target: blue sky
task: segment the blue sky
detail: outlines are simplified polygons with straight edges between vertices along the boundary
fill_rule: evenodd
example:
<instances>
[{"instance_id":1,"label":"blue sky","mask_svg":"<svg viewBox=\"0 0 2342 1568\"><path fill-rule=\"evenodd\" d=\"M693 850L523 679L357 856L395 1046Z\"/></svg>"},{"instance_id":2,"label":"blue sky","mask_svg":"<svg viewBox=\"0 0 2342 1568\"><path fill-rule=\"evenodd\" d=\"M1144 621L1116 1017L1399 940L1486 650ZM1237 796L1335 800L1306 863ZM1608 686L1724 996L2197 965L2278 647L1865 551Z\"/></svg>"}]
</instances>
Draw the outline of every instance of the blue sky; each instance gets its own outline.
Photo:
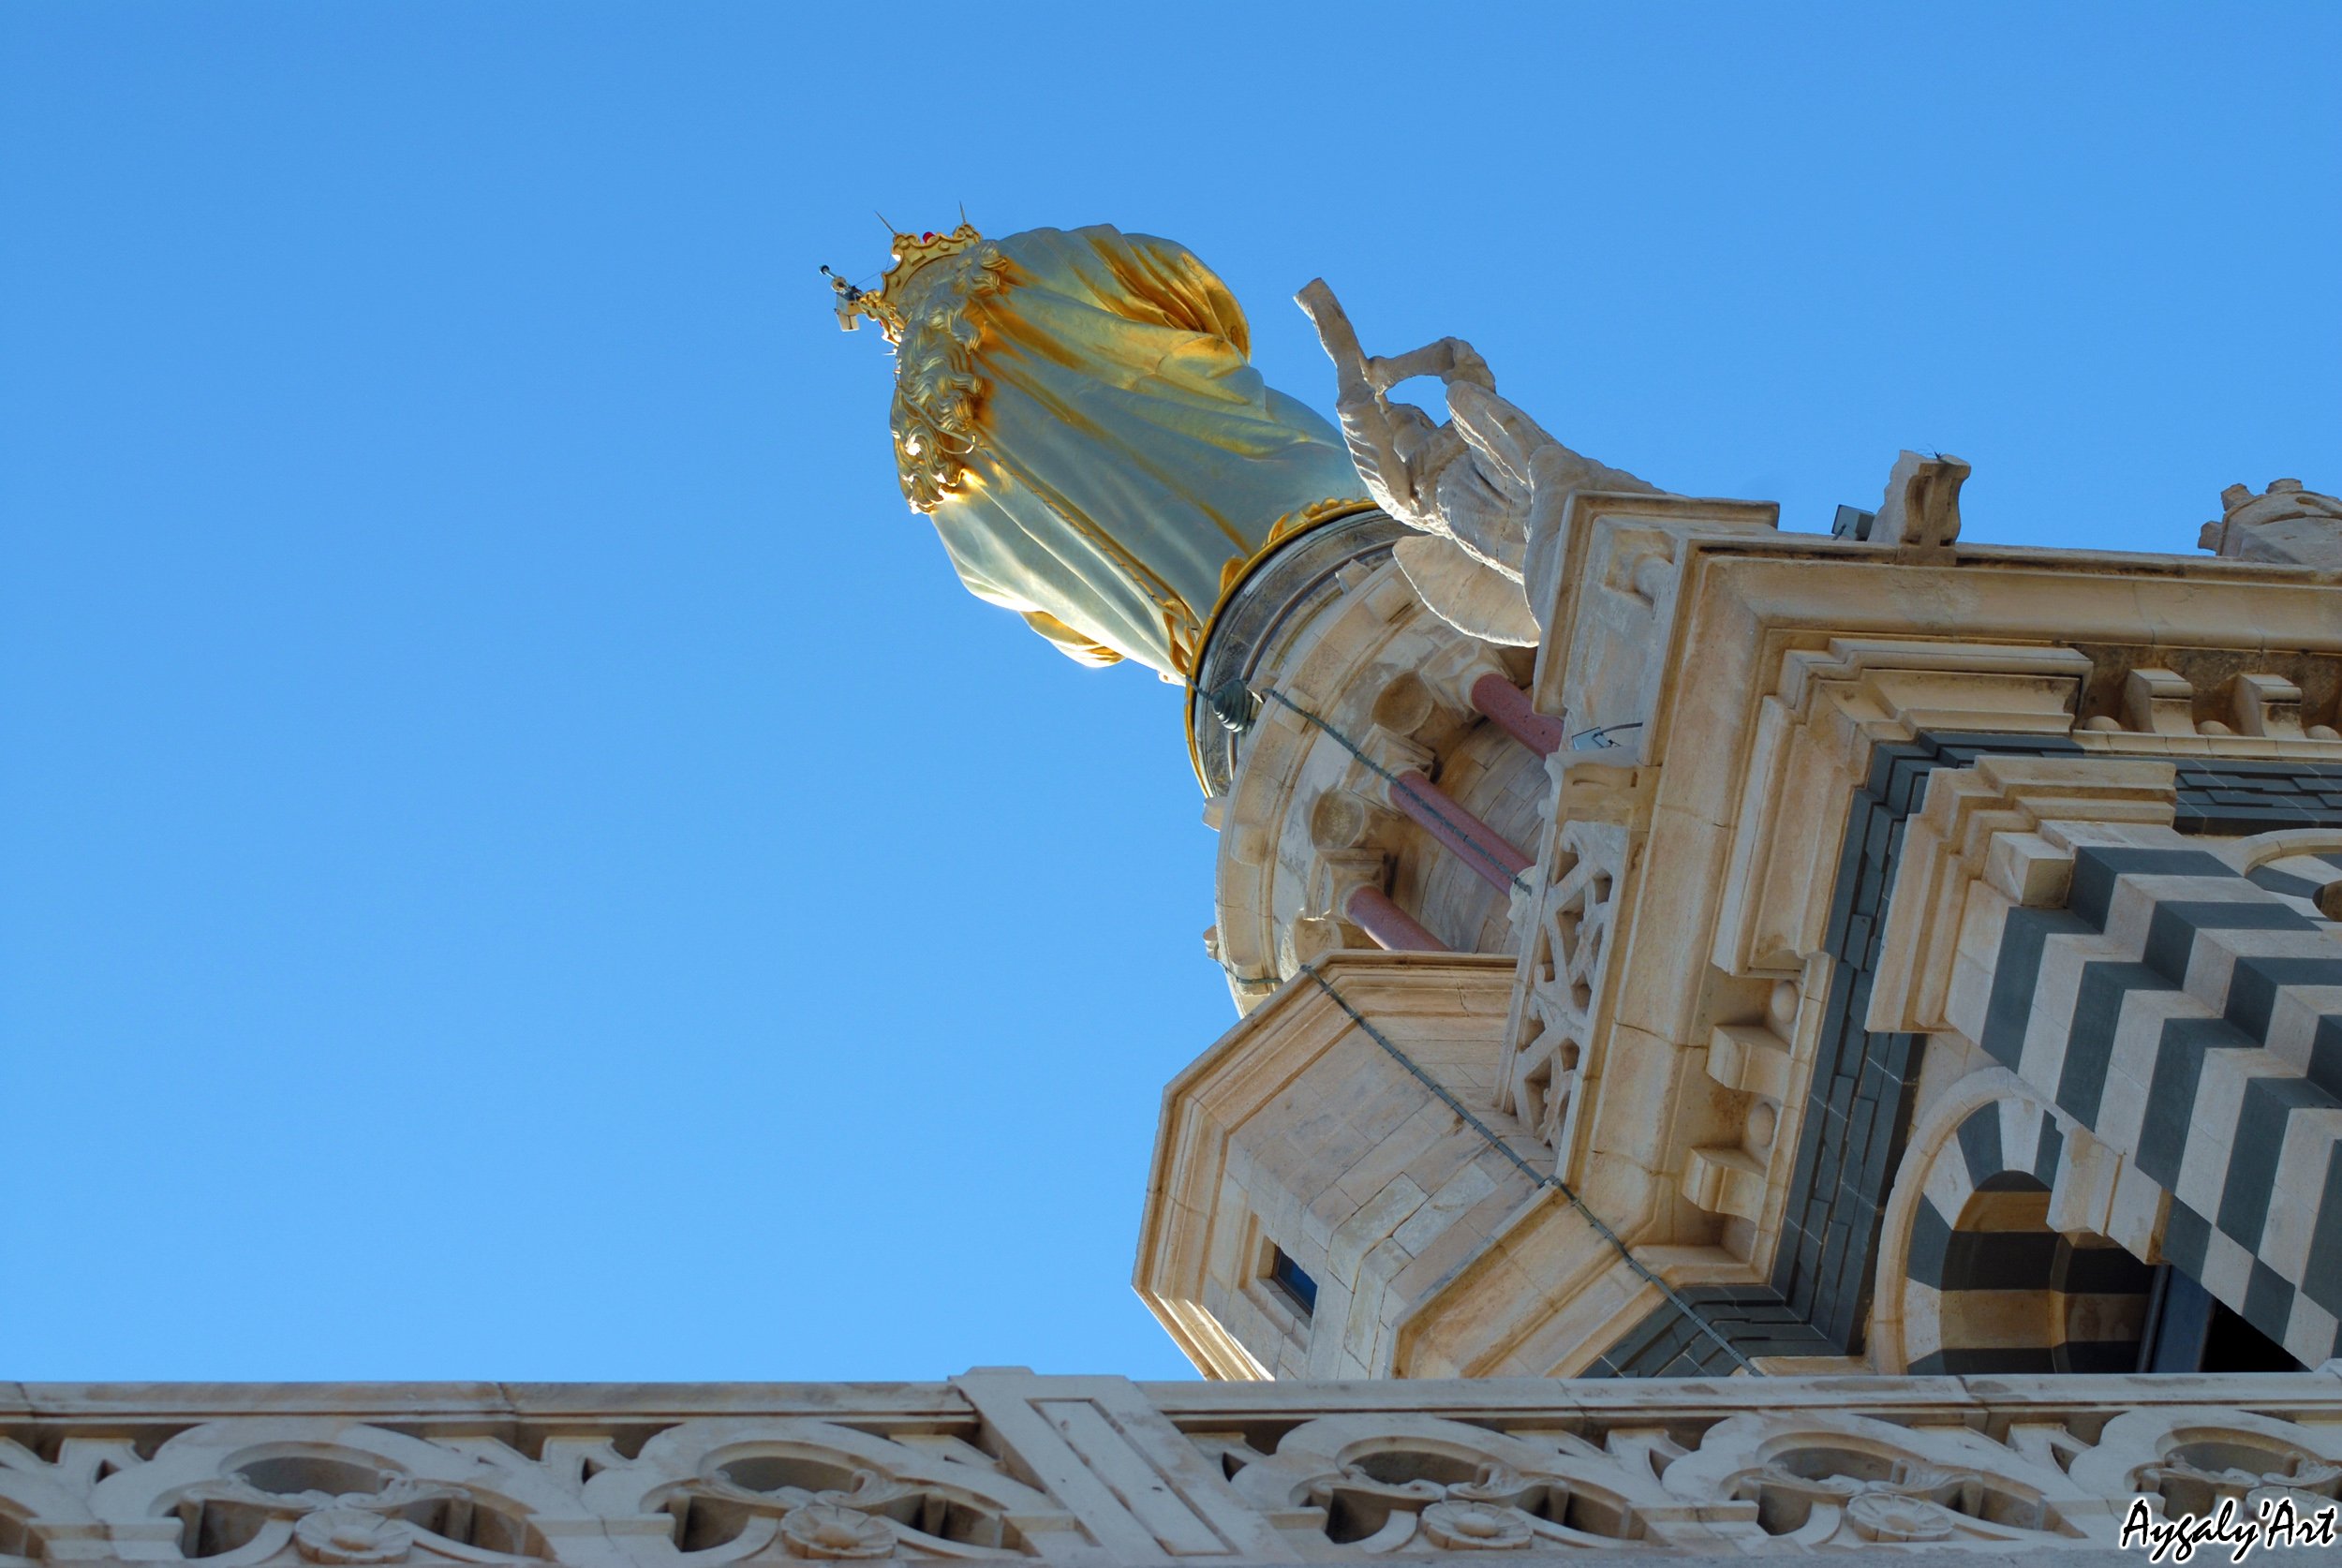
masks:
<instances>
[{"instance_id":1,"label":"blue sky","mask_svg":"<svg viewBox=\"0 0 2342 1568\"><path fill-rule=\"evenodd\" d=\"M0 1373L18 1378L926 1378L981 1364L1186 1375L1127 1285L1160 1087L1233 1018L1204 950L1213 847L1184 758L1176 692L1135 669L1085 672L960 589L889 469L882 344L835 331L817 263L861 274L884 263L877 208L906 227L1114 224L1186 242L1235 287L1272 383L1327 407L1331 377L1289 295L1323 273L1378 352L1456 333L1477 343L1506 392L1579 448L1678 491L1779 498L1790 528L1875 500L1898 447L1963 455L1972 540L2188 551L2226 483L2290 476L2342 491L2342 130L2322 83L2342 47L2334 6L1898 7L186 4L0 7L0 1079L10 1152L0 1197Z\"/></svg>"}]
</instances>

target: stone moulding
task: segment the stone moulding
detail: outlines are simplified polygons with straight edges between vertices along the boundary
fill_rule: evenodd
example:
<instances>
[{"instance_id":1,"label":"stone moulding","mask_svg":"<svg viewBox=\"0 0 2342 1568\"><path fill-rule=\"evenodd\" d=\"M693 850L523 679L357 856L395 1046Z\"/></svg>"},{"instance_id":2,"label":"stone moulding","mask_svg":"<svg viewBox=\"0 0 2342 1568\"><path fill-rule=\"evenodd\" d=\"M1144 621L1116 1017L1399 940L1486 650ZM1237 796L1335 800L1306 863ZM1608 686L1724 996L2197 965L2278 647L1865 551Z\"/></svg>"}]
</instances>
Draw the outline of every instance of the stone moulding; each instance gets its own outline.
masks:
<instances>
[{"instance_id":1,"label":"stone moulding","mask_svg":"<svg viewBox=\"0 0 2342 1568\"><path fill-rule=\"evenodd\" d=\"M1302 964L1383 966L1340 916L1357 888L1379 889L1455 953L1396 961L1514 964L1503 1022L1481 1018L1492 969L1431 1037L1458 1092L1556 1175L1734 1346L1780 1373L1860 1365L1877 1293L1881 1214L1911 1126L1956 1064L1958 1032L1944 1012L1965 890L1981 875L2049 874L2041 858L1994 870L2030 829L2053 821L2156 821L2201 839L2319 826L2341 806L2342 627L2335 582L2249 563L1939 545L1910 549L1776 532L1768 507L1682 497L1579 494L1558 538L1564 570L1546 579L1530 703L1577 743L1543 761L1474 719L1470 691L1484 669L1519 682L1524 664L1447 638L1388 566L1344 580L1340 601L1277 645L1278 688L1349 738L1347 747L1273 703L1251 725L1230 793L1212 802L1223 834L1212 951L1247 1013L1298 1010L1272 1000ZM1451 1171L1410 1089L1372 1069L1331 1077L1321 1069L1218 1173L1200 1122L1166 1120L1158 1157L1187 1177L1150 1190L1140 1287L1207 1373L1223 1377L1460 1376L1538 1371L1706 1376L1712 1343L1568 1213ZM1422 770L1529 855L1531 885L1504 899L1389 811L1365 756L1387 771ZM1249 1287L1282 1258L1322 1290L1312 1323ZM1336 1137L1357 1144L1327 1169L1288 1151ZM2265 870L2274 889L2308 880L2291 860ZM1943 775L1937 818L1920 811Z\"/></svg>"},{"instance_id":2,"label":"stone moulding","mask_svg":"<svg viewBox=\"0 0 2342 1568\"><path fill-rule=\"evenodd\" d=\"M1405 534L1404 526L1374 510L1365 509L1291 540L1264 557L1208 628L1190 695L1188 720L1191 748L1206 794L1216 797L1228 793L1241 755L1240 737L1213 716L1208 699L1231 681L1250 687L1261 677L1263 663L1296 615L1306 617L1312 603L1341 570L1355 563L1377 564L1387 558L1391 544Z\"/></svg>"},{"instance_id":3,"label":"stone moulding","mask_svg":"<svg viewBox=\"0 0 2342 1568\"><path fill-rule=\"evenodd\" d=\"M1463 1268L1491 1242L1487 1233L1537 1196L1532 1185L1353 1024L1326 989L1303 978L1276 994L1174 1079L1164 1093L1133 1285L1198 1368L1219 1378L1378 1376L1388 1370L1409 1309L1427 1284ZM1321 976L1451 1089L1473 1102L1493 1102L1490 1067L1461 1073L1457 1065L1483 1035L1492 1040L1510 989L1512 964L1505 955L1349 953L1327 961ZM1262 1263L1272 1248L1287 1253L1317 1284L1312 1314L1305 1324L1265 1285ZM1489 1119L1517 1135L1523 1153L1535 1147L1524 1130L1490 1110Z\"/></svg>"},{"instance_id":4,"label":"stone moulding","mask_svg":"<svg viewBox=\"0 0 2342 1568\"><path fill-rule=\"evenodd\" d=\"M1617 967L1590 1060L1595 1146L1632 1150L1653 1145L1610 1126L1621 1059L1613 1039L1632 1025L1642 1059L1706 1045L1710 1077L1756 1104L1764 1126L1736 1144L1729 1117L1663 1156L1686 1199L1720 1222L1719 1261L1669 1278L1736 1340L1798 1357L1860 1353L1878 1212L1912 1108L1922 1022L1865 1029L1875 993L1886 1011L1939 1006L1942 976L1911 972L1912 954L1882 939L1905 829L1931 774L1999 752L2057 758L1992 764L2015 774L2047 769L2067 792L2130 797L2080 809L2083 816L2135 813L2141 770L2176 769L2172 825L2204 836L2316 825L2330 808L2312 786L2335 761L2331 669L2342 639L2331 585L2163 559L1963 547L1952 559L1921 561L1765 530L1702 527L1687 517L1662 570L1658 521L1611 518L1607 506L1586 510L1581 566L1554 603L1534 696L1569 723L1639 719L1633 765L1654 775L1644 863L1612 927ZM1663 1376L1716 1371L1677 1341L1675 1314L1653 1303L1588 1368ZM1644 614L1643 657L1702 677L1650 688L1641 667L1603 646L1614 628L1588 606L1628 608L1629 588ZM2168 726L2143 729L2121 704L2127 671L2171 661ZM1836 1140L1823 1158L1822 1121L1868 1111L1867 1136ZM1776 1042L1788 1050L1789 1095L1767 1116L1778 1056L1742 1048ZM1915 895L1904 937L1931 937L1947 911ZM1697 943L1712 966L1709 988L1684 984L1683 949ZM1761 1019L1752 987L1767 983L1778 995ZM1634 1216L1613 1204L1609 1218L1630 1235Z\"/></svg>"},{"instance_id":5,"label":"stone moulding","mask_svg":"<svg viewBox=\"0 0 2342 1568\"><path fill-rule=\"evenodd\" d=\"M2098 757L2097 777L2075 767L2090 756L2067 737L1920 733L1912 744L1882 743L1872 753L1872 777L1856 800L1837 870L1816 884L1836 890L1821 937L1833 960L1823 1027L1786 1190L1786 1217L1768 1294L1742 1291L1714 1303L1730 1337L1785 1344L1798 1326L1818 1337L1810 1354L1858 1348L1867 1325L1886 1200L1901 1161L1925 1035L1940 1019L1911 1026L1909 996L1944 991L1940 975L1929 985L1913 970L1950 942L1922 940L1921 921L1949 934L1950 915L1934 907L1944 869L1922 861L1910 883L1887 994L1875 990L1900 889L1909 851L1949 859L1944 843L1964 803L1959 786L1936 793L1936 777L1979 779L1987 791L2006 777L2010 804L2026 800L2019 780L2059 801L2064 812L2097 821L2158 818L2196 834L2249 821L2232 802L2243 791L2216 788L2265 776L2276 785L2328 777L2330 765L2233 762L2216 775L2183 766L2164 784L2158 761ZM1655 1311L1608 1350L1598 1365L1641 1375L1703 1366L1698 1342L1671 1338L1670 1313ZM2279 796L2284 821L2314 821L2328 808L2295 790ZM1914 837L1905 824L1919 818L1924 802L1938 809L1938 826ZM1761 1308L1787 1306L1786 1321Z\"/></svg>"},{"instance_id":6,"label":"stone moulding","mask_svg":"<svg viewBox=\"0 0 2342 1568\"><path fill-rule=\"evenodd\" d=\"M996 1368L919 1384L0 1384L0 1562L415 1563L632 1565L793 1561L1027 1559L1087 1568L1180 1561L1239 1563L1519 1556L1717 1562L1816 1550L1925 1548L2032 1563L2117 1560L2120 1525L2140 1498L2157 1515L2280 1491L2314 1509L2342 1486L2342 1364L2313 1372L2226 1377L1784 1378L1730 1381L1437 1380L1334 1383L1147 1383Z\"/></svg>"},{"instance_id":7,"label":"stone moulding","mask_svg":"<svg viewBox=\"0 0 2342 1568\"><path fill-rule=\"evenodd\" d=\"M1261 703L1240 737L1212 726L1232 774L1208 802L1206 821L1219 830L1214 925L1207 949L1225 973L1239 1013L1257 1008L1305 963L1339 946L1365 946L1370 939L1345 923L1346 895L1362 886L1386 894L1458 953L1509 947L1506 903L1499 894L1391 806L1388 777L1421 770L1499 833L1527 838L1545 779L1537 757L1476 721L1467 692L1483 673L1513 675L1514 667L1432 616L1383 551L1342 558L1301 595L1297 608L1245 643L1241 615L1228 636L1244 685ZM1304 537L1294 548L1367 539L1388 520L1369 513ZM1262 603L1274 599L1278 578L1265 570ZM1250 584L1234 609L1252 603Z\"/></svg>"}]
</instances>

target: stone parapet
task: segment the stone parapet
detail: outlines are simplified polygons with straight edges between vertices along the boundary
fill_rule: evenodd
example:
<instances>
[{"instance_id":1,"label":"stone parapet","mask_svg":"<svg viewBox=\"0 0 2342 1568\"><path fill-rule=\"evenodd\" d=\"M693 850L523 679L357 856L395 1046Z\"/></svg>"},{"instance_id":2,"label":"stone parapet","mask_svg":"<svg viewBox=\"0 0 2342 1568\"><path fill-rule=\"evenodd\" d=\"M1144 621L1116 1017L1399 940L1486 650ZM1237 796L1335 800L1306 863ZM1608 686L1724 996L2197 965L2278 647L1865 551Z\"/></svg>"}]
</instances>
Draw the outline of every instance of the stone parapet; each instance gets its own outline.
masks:
<instances>
[{"instance_id":1,"label":"stone parapet","mask_svg":"<svg viewBox=\"0 0 2342 1568\"><path fill-rule=\"evenodd\" d=\"M828 1559L1033 1558L1064 1564L1292 1562L1477 1557L1721 1561L1850 1547L2036 1563L2109 1557L2139 1498L2159 1517L2282 1495L2311 1513L2342 1486L2342 1363L2311 1373L2228 1376L1158 1383L986 1368L935 1384L0 1384L0 1561L623 1564Z\"/></svg>"}]
</instances>

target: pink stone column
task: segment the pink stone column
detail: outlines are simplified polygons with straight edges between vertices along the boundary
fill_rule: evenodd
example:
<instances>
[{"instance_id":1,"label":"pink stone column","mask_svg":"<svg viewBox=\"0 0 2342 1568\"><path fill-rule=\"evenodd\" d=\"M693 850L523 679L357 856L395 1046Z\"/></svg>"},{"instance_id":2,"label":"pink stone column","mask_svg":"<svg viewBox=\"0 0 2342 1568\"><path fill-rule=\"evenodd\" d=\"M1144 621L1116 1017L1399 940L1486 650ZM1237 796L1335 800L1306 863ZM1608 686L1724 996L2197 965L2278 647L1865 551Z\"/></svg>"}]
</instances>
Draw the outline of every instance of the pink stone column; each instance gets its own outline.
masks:
<instances>
[{"instance_id":1,"label":"pink stone column","mask_svg":"<svg viewBox=\"0 0 2342 1568\"><path fill-rule=\"evenodd\" d=\"M1542 756L1551 756L1561 749L1565 739L1563 723L1535 710L1525 693L1504 675L1491 672L1481 676L1473 686L1469 696L1475 708L1524 746Z\"/></svg>"},{"instance_id":2,"label":"pink stone column","mask_svg":"<svg viewBox=\"0 0 2342 1568\"><path fill-rule=\"evenodd\" d=\"M1483 821L1473 815L1419 772L1410 771L1399 776L1386 791L1390 803L1460 858L1471 870L1500 891L1510 891L1514 880L1529 869L1531 860Z\"/></svg>"},{"instance_id":3,"label":"pink stone column","mask_svg":"<svg viewBox=\"0 0 2342 1568\"><path fill-rule=\"evenodd\" d=\"M1391 951L1446 952L1450 949L1380 889L1364 884L1352 892L1343 905L1343 915L1366 932L1380 947Z\"/></svg>"}]
</instances>

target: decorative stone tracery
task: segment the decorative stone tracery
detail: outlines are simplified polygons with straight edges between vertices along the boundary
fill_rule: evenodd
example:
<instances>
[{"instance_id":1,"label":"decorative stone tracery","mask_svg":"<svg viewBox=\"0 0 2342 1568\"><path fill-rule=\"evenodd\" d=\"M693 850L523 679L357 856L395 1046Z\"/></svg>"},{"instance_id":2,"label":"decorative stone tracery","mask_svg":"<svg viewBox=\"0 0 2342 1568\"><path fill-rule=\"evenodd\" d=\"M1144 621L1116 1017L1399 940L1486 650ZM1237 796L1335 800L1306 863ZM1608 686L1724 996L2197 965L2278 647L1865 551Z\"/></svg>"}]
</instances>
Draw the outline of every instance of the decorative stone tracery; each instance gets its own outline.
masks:
<instances>
[{"instance_id":1,"label":"decorative stone tracery","mask_svg":"<svg viewBox=\"0 0 2342 1568\"><path fill-rule=\"evenodd\" d=\"M1544 1558L1565 1550L1722 1560L1859 1547L2117 1556L2118 1526L2140 1498L2157 1517L2282 1492L2308 1511L2342 1496L2342 1369L2223 1378L1809 1379L1153 1384L988 1370L946 1385L560 1386L356 1385L326 1390L32 1387L0 1412L0 1562L203 1562L215 1568L297 1568L301 1564L557 1563L590 1568L1019 1557L1089 1568L1135 1563Z\"/></svg>"},{"instance_id":2,"label":"decorative stone tracery","mask_svg":"<svg viewBox=\"0 0 2342 1568\"><path fill-rule=\"evenodd\" d=\"M1573 1438L1537 1440L1419 1415L1320 1418L1287 1433L1271 1455L1245 1463L1235 1479L1238 1493L1276 1516L1315 1523L1329 1543L1377 1555L1406 1550L1479 1551L1574 1546L1615 1547L1642 1541L1649 1531L1627 1487L1633 1472L1598 1449ZM1639 1500L1647 1505L1665 1503L1655 1487L1644 1487Z\"/></svg>"},{"instance_id":3,"label":"decorative stone tracery","mask_svg":"<svg viewBox=\"0 0 2342 1568\"><path fill-rule=\"evenodd\" d=\"M1550 833L1534 894L1525 901L1523 959L1514 1007L1512 1045L1504 1069L1505 1108L1520 1117L1566 1162L1581 1081L1592 1050L1610 950L1609 937L1630 842L1624 826L1602 821L1564 820Z\"/></svg>"},{"instance_id":4,"label":"decorative stone tracery","mask_svg":"<svg viewBox=\"0 0 2342 1568\"><path fill-rule=\"evenodd\" d=\"M673 1522L671 1538L677 1550L709 1562L779 1552L812 1559L1007 1557L1030 1553L1016 1520L1034 1520L1054 1512L1046 1499L1002 1474L973 1449L926 1452L836 1423L803 1420L694 1421L661 1432L645 1445L637 1465L607 1469L588 1485L594 1501L641 1516L665 1514Z\"/></svg>"},{"instance_id":5,"label":"decorative stone tracery","mask_svg":"<svg viewBox=\"0 0 2342 1568\"><path fill-rule=\"evenodd\" d=\"M1910 1429L1864 1416L1816 1413L1798 1418L1737 1416L1711 1430L1697 1454L1668 1469L1668 1485L1690 1492L1716 1488L1755 1506L1755 1526L1762 1534L1808 1548L1868 1545L2067 1545L2087 1534L2061 1511L2039 1477L2009 1449L1972 1432L1934 1430L1919 1439Z\"/></svg>"}]
</instances>

